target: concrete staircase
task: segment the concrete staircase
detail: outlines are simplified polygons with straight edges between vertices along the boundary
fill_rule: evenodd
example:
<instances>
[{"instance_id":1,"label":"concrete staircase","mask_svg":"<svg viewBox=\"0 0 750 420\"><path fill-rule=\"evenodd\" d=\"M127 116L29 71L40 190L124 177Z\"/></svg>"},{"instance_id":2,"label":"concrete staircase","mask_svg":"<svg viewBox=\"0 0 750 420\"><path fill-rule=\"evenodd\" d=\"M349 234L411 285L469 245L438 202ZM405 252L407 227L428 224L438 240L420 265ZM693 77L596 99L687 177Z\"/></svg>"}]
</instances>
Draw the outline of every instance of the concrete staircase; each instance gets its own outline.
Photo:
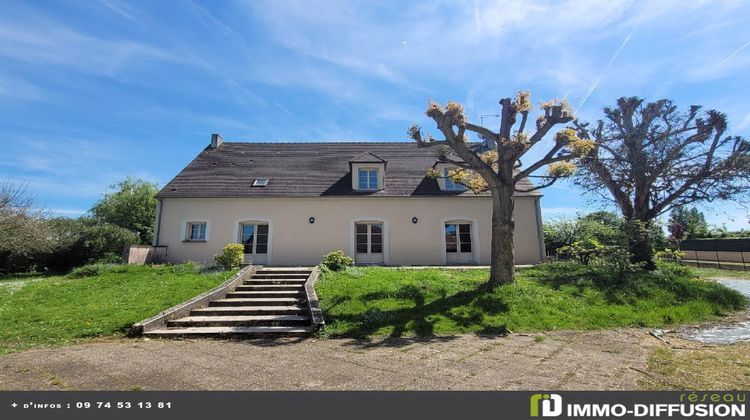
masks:
<instances>
[{"instance_id":1,"label":"concrete staircase","mask_svg":"<svg viewBox=\"0 0 750 420\"><path fill-rule=\"evenodd\" d=\"M145 336L171 337L187 336L262 336L303 336L315 331L311 324L311 316L306 297L304 285L313 269L303 268L260 268L247 280L228 293L225 298L211 301L207 307L194 309L185 317L167 321L166 327L146 332Z\"/></svg>"}]
</instances>

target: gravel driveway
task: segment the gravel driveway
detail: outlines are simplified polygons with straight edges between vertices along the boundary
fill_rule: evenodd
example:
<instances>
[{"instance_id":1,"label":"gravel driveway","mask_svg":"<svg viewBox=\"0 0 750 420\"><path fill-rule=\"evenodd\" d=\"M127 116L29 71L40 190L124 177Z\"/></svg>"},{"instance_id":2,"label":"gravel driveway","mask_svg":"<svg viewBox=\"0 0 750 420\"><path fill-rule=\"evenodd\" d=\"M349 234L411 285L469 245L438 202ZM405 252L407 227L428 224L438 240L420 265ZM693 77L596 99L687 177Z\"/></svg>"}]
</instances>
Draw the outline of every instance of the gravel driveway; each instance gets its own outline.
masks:
<instances>
[{"instance_id":1,"label":"gravel driveway","mask_svg":"<svg viewBox=\"0 0 750 420\"><path fill-rule=\"evenodd\" d=\"M659 342L641 328L585 332L565 331L533 335L515 334L505 337L485 338L471 335L428 339L387 339L376 343L331 339L225 341L217 340L201 340L113 339L61 348L36 350L0 356L0 390L355 390L434 390L455 389L478 390L515 389L636 389L645 369L648 351Z\"/></svg>"}]
</instances>

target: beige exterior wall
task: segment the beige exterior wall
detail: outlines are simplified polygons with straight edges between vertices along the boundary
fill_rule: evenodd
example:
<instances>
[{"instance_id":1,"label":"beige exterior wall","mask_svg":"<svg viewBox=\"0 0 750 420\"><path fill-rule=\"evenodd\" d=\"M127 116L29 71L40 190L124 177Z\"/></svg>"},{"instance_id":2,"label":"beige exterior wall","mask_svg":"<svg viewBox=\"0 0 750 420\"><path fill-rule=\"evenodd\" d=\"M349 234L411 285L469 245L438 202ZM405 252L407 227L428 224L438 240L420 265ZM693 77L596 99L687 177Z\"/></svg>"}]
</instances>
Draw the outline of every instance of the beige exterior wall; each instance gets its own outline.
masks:
<instances>
[{"instance_id":1,"label":"beige exterior wall","mask_svg":"<svg viewBox=\"0 0 750 420\"><path fill-rule=\"evenodd\" d=\"M388 198L384 197L332 198L310 198L199 199L177 198L164 199L162 203L158 245L167 246L167 260L173 262L191 260L208 264L226 243L238 243L240 222L249 221L269 222L269 266L316 265L327 252L341 249L350 256L354 251L354 222L359 221L381 221L384 225L384 256L386 265L445 265L444 225L446 221L458 220L471 222L472 226L474 259L477 264L490 264L491 200L486 197L424 197ZM517 264L531 264L539 262L544 254L538 202L538 197L517 197L516 202L516 224L515 247ZM203 221L207 223L206 242L184 242L187 222ZM315 217L315 223L309 224L309 217ZM419 218L415 225L412 221L413 217Z\"/></svg>"}]
</instances>

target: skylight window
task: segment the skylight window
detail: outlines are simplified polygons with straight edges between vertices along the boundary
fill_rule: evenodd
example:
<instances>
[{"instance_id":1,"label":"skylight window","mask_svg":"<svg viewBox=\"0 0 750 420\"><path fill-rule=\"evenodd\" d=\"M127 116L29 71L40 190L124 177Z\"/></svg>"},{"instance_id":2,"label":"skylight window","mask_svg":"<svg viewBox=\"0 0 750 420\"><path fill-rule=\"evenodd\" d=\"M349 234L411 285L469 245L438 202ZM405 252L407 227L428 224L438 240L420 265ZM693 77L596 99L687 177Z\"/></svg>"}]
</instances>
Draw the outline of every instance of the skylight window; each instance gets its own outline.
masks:
<instances>
[{"instance_id":1,"label":"skylight window","mask_svg":"<svg viewBox=\"0 0 750 420\"><path fill-rule=\"evenodd\" d=\"M264 187L268 185L269 179L267 178L257 178L259 179L255 179L252 184L253 187Z\"/></svg>"}]
</instances>

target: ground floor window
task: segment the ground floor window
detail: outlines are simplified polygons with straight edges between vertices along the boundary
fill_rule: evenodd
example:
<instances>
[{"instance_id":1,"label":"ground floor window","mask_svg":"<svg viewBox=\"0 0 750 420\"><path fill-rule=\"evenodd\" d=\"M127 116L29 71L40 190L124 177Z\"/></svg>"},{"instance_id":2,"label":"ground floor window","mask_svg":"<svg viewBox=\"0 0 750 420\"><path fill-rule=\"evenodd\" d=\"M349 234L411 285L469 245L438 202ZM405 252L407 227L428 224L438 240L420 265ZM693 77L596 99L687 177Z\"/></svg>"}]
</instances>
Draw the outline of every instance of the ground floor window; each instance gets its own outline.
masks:
<instances>
[{"instance_id":1,"label":"ground floor window","mask_svg":"<svg viewBox=\"0 0 750 420\"><path fill-rule=\"evenodd\" d=\"M191 241L205 241L206 237L207 223L203 222L191 222L187 224L187 236L186 240Z\"/></svg>"}]
</instances>

